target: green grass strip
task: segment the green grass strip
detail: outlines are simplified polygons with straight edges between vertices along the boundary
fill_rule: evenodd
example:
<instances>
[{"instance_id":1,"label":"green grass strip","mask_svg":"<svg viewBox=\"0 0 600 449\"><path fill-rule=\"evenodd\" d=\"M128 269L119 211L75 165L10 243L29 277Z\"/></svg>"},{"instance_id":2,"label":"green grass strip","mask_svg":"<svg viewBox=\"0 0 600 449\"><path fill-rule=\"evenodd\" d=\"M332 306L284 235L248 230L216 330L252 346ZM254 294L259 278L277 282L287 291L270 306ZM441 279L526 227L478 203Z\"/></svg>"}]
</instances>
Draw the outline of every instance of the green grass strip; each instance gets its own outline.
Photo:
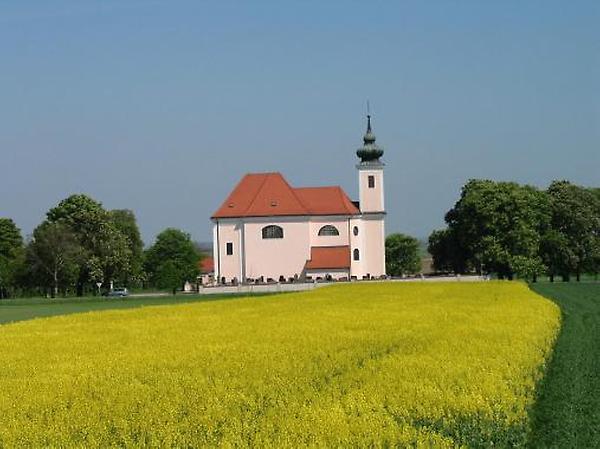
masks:
<instances>
[{"instance_id":1,"label":"green grass strip","mask_svg":"<svg viewBox=\"0 0 600 449\"><path fill-rule=\"evenodd\" d=\"M533 426L530 443L531 448L600 448L600 283L544 283L531 285L534 291L555 301L561 308L563 316L562 330L557 342L552 361L550 362L545 378L540 386L539 396L533 411Z\"/></svg>"},{"instance_id":2,"label":"green grass strip","mask_svg":"<svg viewBox=\"0 0 600 449\"><path fill-rule=\"evenodd\" d=\"M0 324L45 317L103 310L124 309L160 305L179 304L202 301L209 301L238 298L248 296L264 296L270 294L261 293L234 295L230 294L216 295L193 295L132 297L118 298L94 297L48 299L39 298L0 300Z\"/></svg>"}]
</instances>

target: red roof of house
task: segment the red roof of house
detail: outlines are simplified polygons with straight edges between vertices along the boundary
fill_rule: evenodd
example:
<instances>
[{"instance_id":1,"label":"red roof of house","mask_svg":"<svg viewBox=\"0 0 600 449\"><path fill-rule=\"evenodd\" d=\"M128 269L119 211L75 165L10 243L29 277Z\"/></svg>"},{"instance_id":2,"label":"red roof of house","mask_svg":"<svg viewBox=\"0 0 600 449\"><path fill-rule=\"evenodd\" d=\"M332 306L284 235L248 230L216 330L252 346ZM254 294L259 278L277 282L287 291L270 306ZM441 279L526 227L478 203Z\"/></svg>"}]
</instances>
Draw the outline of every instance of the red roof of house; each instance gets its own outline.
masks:
<instances>
[{"instance_id":1,"label":"red roof of house","mask_svg":"<svg viewBox=\"0 0 600 449\"><path fill-rule=\"evenodd\" d=\"M311 215L352 215L359 214L358 210L339 186L307 188L292 188L280 173L256 173L245 175L216 212L211 218L255 217L270 216Z\"/></svg>"},{"instance_id":2,"label":"red roof of house","mask_svg":"<svg viewBox=\"0 0 600 449\"><path fill-rule=\"evenodd\" d=\"M311 258L306 265L306 269L310 270L321 269L342 269L350 267L350 246L332 246L330 247L311 247Z\"/></svg>"},{"instance_id":3,"label":"red roof of house","mask_svg":"<svg viewBox=\"0 0 600 449\"><path fill-rule=\"evenodd\" d=\"M213 257L203 257L198 264L199 266L200 272L201 274L205 274L214 272L214 261Z\"/></svg>"}]
</instances>

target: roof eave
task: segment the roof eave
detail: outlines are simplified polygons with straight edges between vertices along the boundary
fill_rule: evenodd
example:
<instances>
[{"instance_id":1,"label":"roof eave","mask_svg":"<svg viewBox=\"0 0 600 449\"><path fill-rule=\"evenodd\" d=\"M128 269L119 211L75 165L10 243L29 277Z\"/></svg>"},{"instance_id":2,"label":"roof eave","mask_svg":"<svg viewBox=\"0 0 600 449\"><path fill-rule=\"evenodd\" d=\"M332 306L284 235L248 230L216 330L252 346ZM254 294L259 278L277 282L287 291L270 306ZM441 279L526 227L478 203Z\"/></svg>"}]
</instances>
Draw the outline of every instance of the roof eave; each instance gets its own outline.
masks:
<instances>
[{"instance_id":1,"label":"roof eave","mask_svg":"<svg viewBox=\"0 0 600 449\"><path fill-rule=\"evenodd\" d=\"M317 216L320 217L335 216L337 217L342 216L353 217L363 215L359 212L353 213L339 213L301 213L293 214L261 215L236 215L218 216L214 215L210 217L212 221L213 220L223 219L242 218L250 218L289 217L300 217L304 216L309 217Z\"/></svg>"}]
</instances>

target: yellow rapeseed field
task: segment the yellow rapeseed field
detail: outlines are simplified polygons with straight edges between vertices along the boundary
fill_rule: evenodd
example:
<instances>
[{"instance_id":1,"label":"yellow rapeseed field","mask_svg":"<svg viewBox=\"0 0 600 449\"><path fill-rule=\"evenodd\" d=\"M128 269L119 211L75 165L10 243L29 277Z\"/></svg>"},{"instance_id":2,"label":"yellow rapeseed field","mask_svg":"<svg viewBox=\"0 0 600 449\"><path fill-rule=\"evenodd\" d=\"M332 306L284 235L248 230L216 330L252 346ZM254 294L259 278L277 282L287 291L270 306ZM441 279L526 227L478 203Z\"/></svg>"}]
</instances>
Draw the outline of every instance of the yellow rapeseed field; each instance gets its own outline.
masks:
<instances>
[{"instance_id":1,"label":"yellow rapeseed field","mask_svg":"<svg viewBox=\"0 0 600 449\"><path fill-rule=\"evenodd\" d=\"M515 447L525 443L529 424L528 411L535 398L535 387L559 329L560 314L556 306L519 283L486 282L425 284L377 283L332 286L303 293L126 310L107 311L40 319L0 326L0 447L348 447L489 447Z\"/></svg>"}]
</instances>

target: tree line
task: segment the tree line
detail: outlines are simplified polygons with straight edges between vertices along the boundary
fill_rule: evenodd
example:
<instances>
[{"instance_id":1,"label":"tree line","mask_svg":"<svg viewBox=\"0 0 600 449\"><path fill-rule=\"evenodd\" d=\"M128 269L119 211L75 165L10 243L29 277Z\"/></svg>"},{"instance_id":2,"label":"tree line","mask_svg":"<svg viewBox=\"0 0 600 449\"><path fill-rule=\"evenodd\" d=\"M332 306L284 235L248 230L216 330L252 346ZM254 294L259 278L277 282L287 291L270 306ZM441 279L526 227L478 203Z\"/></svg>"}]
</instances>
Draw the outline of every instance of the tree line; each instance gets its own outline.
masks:
<instances>
[{"instance_id":1,"label":"tree line","mask_svg":"<svg viewBox=\"0 0 600 449\"><path fill-rule=\"evenodd\" d=\"M488 180L471 180L462 187L460 198L445 216L446 228L434 231L428 238L428 251L432 256L434 269L439 272L495 274L500 278L512 279L517 277L535 280L542 275L548 275L552 282L558 276L567 281L574 275L578 281L584 273L598 274L600 270L600 188L587 188L564 181L555 181L545 190L512 182L499 182ZM98 202L88 196L79 194L70 196L48 211L45 219L25 241L15 223L10 218L0 218L0 297L37 294L54 296L72 294L80 296L98 291L97 284L106 291L111 285L168 289L174 292L186 281L196 279L201 254L187 233L171 228L166 229L158 235L154 244L145 251L134 213L129 210L107 210ZM395 276L416 273L421 270L418 240L402 234L392 234L386 238L386 262L388 274Z\"/></svg>"},{"instance_id":2,"label":"tree line","mask_svg":"<svg viewBox=\"0 0 600 449\"><path fill-rule=\"evenodd\" d=\"M446 228L434 231L429 237L428 250L432 256L435 269L439 271L462 273L474 272L479 274L494 273L500 278L512 279L516 276L535 281L540 275L547 275L552 282L558 276L568 282L573 275L579 281L583 273L597 274L600 270L600 188L587 188L564 181L555 181L545 190L512 182L497 182L489 180L471 180L463 186L460 197L454 206L445 215Z\"/></svg>"},{"instance_id":3,"label":"tree line","mask_svg":"<svg viewBox=\"0 0 600 449\"><path fill-rule=\"evenodd\" d=\"M48 295L53 297L70 294L80 296L109 289L111 285L126 287L144 287L168 289L174 292L187 280L194 280L198 273L198 265L201 255L188 234L173 228L166 229L158 235L154 244L145 250L134 213L130 210L107 210L98 202L86 195L79 194L68 197L47 212L45 220L37 227L26 241L12 219L0 217L0 298L23 295Z\"/></svg>"}]
</instances>

